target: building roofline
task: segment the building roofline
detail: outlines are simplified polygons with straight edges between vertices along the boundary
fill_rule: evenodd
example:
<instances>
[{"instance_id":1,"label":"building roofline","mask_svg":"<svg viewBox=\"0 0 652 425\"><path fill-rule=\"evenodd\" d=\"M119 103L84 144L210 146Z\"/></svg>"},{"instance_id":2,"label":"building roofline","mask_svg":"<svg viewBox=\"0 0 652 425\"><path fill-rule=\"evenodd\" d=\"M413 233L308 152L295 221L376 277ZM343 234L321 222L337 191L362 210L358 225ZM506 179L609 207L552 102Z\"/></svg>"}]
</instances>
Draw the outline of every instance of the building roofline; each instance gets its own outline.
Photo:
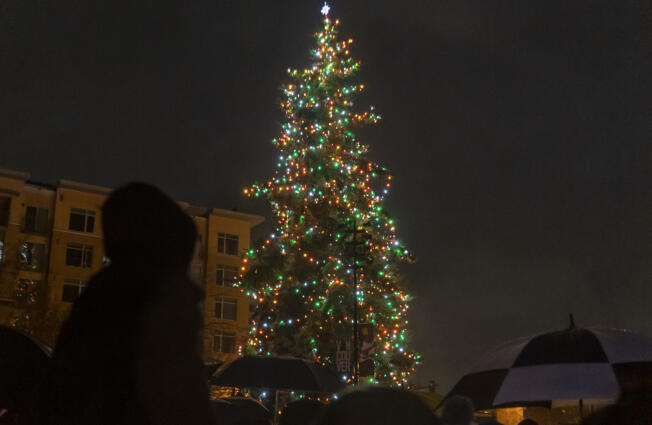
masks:
<instances>
[{"instance_id":1,"label":"building roofline","mask_svg":"<svg viewBox=\"0 0 652 425\"><path fill-rule=\"evenodd\" d=\"M107 195L111 193L112 189L104 187L83 183L64 179L60 179L58 183L58 188L63 188L76 190L95 193L100 194Z\"/></svg>"},{"instance_id":2,"label":"building roofline","mask_svg":"<svg viewBox=\"0 0 652 425\"><path fill-rule=\"evenodd\" d=\"M0 176L14 178L19 179L25 181L27 180L31 177L30 173L4 168L0 168Z\"/></svg>"},{"instance_id":3,"label":"building roofline","mask_svg":"<svg viewBox=\"0 0 652 425\"><path fill-rule=\"evenodd\" d=\"M109 195L114 189L65 179L59 179L57 186L45 183L30 181L30 173L0 167L0 176L19 179L30 185L45 189L54 190L60 188L69 189L105 195ZM194 216L206 216L213 215L247 222L253 227L265 221L264 217L258 215L218 208L203 207L180 201L179 203L184 210L191 210Z\"/></svg>"},{"instance_id":4,"label":"building roofline","mask_svg":"<svg viewBox=\"0 0 652 425\"><path fill-rule=\"evenodd\" d=\"M25 185L27 188L27 186L42 190L47 190L49 191L56 192L57 187L53 185L46 183L39 182L28 180L25 181Z\"/></svg>"},{"instance_id":5,"label":"building roofline","mask_svg":"<svg viewBox=\"0 0 652 425\"><path fill-rule=\"evenodd\" d=\"M236 211L217 208L212 208L208 214L213 215L245 221L251 224L252 227L262 223L264 221L264 217L257 215Z\"/></svg>"},{"instance_id":6,"label":"building roofline","mask_svg":"<svg viewBox=\"0 0 652 425\"><path fill-rule=\"evenodd\" d=\"M209 208L197 205L191 204L185 201L176 201L181 207L185 213L192 217L206 217L209 212Z\"/></svg>"}]
</instances>

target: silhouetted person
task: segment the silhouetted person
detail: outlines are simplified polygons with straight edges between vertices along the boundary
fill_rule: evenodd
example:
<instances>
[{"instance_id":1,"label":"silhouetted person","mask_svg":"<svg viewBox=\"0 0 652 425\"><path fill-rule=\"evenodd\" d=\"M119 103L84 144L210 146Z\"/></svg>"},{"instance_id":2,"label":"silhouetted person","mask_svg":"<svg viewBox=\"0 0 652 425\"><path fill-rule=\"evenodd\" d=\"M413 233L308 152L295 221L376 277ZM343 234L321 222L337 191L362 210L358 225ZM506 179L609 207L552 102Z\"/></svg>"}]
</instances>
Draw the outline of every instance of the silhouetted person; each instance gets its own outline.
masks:
<instances>
[{"instance_id":1,"label":"silhouetted person","mask_svg":"<svg viewBox=\"0 0 652 425\"><path fill-rule=\"evenodd\" d=\"M460 395L453 395L445 401L442 407L441 420L444 425L469 425L473 419L474 409L472 401L467 397Z\"/></svg>"},{"instance_id":2,"label":"silhouetted person","mask_svg":"<svg viewBox=\"0 0 652 425\"><path fill-rule=\"evenodd\" d=\"M609 406L602 409L582 421L582 425L652 425L652 393L639 393L635 394L628 394L620 399L615 405Z\"/></svg>"},{"instance_id":3,"label":"silhouetted person","mask_svg":"<svg viewBox=\"0 0 652 425\"><path fill-rule=\"evenodd\" d=\"M341 397L327 406L318 422L318 425L435 425L439 422L436 417L420 398L408 392L396 389L377 387L371 387L366 389L351 392Z\"/></svg>"},{"instance_id":4,"label":"silhouetted person","mask_svg":"<svg viewBox=\"0 0 652 425\"><path fill-rule=\"evenodd\" d=\"M102 209L104 242L110 264L93 277L85 290L74 304L68 320L64 323L53 354L53 369L44 407L40 413L39 424L82 425L210 425L214 423L202 363L198 349L201 320L199 305L204 293L189 280L187 270L196 242L196 230L193 222L174 201L152 186L140 183L132 183L118 189L110 195Z\"/></svg>"},{"instance_id":5,"label":"silhouetted person","mask_svg":"<svg viewBox=\"0 0 652 425\"><path fill-rule=\"evenodd\" d=\"M623 392L616 403L601 409L583 420L581 425L652 425L652 376L650 368L641 365L642 370L637 373L635 367L628 376L621 373L620 377Z\"/></svg>"}]
</instances>

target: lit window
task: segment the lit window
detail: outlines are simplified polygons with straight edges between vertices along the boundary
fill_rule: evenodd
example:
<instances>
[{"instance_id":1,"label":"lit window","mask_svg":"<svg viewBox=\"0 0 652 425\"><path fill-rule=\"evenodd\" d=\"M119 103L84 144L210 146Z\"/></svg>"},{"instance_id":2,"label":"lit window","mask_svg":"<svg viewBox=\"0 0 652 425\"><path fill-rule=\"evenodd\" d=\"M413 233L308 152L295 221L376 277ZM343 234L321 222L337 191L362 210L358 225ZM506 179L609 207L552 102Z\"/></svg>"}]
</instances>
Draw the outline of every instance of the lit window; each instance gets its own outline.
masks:
<instances>
[{"instance_id":1,"label":"lit window","mask_svg":"<svg viewBox=\"0 0 652 425\"><path fill-rule=\"evenodd\" d=\"M69 230L84 232L93 233L94 229L95 215L95 211L73 208L71 210L69 221Z\"/></svg>"},{"instance_id":2,"label":"lit window","mask_svg":"<svg viewBox=\"0 0 652 425\"><path fill-rule=\"evenodd\" d=\"M46 208L42 208L31 206L27 206L23 226L23 232L44 233L48 233L48 226L49 210Z\"/></svg>"},{"instance_id":3,"label":"lit window","mask_svg":"<svg viewBox=\"0 0 652 425\"><path fill-rule=\"evenodd\" d=\"M73 279L65 279L63 283L62 298L62 302L74 302L79 296L86 287L86 282L81 280Z\"/></svg>"},{"instance_id":4,"label":"lit window","mask_svg":"<svg viewBox=\"0 0 652 425\"><path fill-rule=\"evenodd\" d=\"M215 317L219 319L226 320L236 320L237 312L237 300L233 298L229 298L221 296L217 296L215 304Z\"/></svg>"},{"instance_id":5,"label":"lit window","mask_svg":"<svg viewBox=\"0 0 652 425\"><path fill-rule=\"evenodd\" d=\"M44 269L45 263L45 245L40 243L24 242L20 248L19 255L20 267L26 270L40 271Z\"/></svg>"},{"instance_id":6,"label":"lit window","mask_svg":"<svg viewBox=\"0 0 652 425\"><path fill-rule=\"evenodd\" d=\"M216 275L216 282L218 286L233 286L235 280L238 275L238 269L235 267L224 265L218 265Z\"/></svg>"},{"instance_id":7,"label":"lit window","mask_svg":"<svg viewBox=\"0 0 652 425\"><path fill-rule=\"evenodd\" d=\"M235 332L218 331L214 336L213 351L219 353L236 353L236 348L235 339L236 337Z\"/></svg>"},{"instance_id":8,"label":"lit window","mask_svg":"<svg viewBox=\"0 0 652 425\"><path fill-rule=\"evenodd\" d=\"M92 246L76 244L68 244L66 252L66 264L70 266L80 267L85 268L91 268L92 264L92 260L93 248Z\"/></svg>"},{"instance_id":9,"label":"lit window","mask_svg":"<svg viewBox=\"0 0 652 425\"><path fill-rule=\"evenodd\" d=\"M232 255L238 255L238 236L236 235L222 233L218 233L218 253L222 253Z\"/></svg>"}]
</instances>

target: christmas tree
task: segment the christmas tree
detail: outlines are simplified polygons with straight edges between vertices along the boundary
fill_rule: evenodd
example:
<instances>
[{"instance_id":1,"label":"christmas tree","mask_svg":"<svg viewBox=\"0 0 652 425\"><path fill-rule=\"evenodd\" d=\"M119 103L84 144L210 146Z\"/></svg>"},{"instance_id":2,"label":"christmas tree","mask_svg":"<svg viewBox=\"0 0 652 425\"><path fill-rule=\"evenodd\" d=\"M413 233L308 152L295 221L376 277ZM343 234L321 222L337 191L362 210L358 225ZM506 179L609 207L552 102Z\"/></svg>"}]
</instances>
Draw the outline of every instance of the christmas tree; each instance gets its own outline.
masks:
<instances>
[{"instance_id":1,"label":"christmas tree","mask_svg":"<svg viewBox=\"0 0 652 425\"><path fill-rule=\"evenodd\" d=\"M350 56L351 40L338 39L338 20L330 21L326 3L322 9L324 17L322 30L315 34L317 46L312 52L314 63L307 70L288 69L290 82L283 86L282 108L286 117L280 136L272 142L280 153L274 175L267 183L253 185L244 191L249 197L265 199L273 209L276 229L258 249L249 251L245 257L247 270L238 283L255 304L246 352L266 355L291 355L333 364L344 340L353 347L351 375L346 375L346 379L356 379L357 349L361 343L358 329L363 325L371 336L365 341L367 354L373 361L373 370L365 380L404 386L420 357L409 349L407 325L408 295L404 290L397 266L402 261L410 259L409 251L397 240L395 224L382 206L392 177L387 169L371 162L367 157L368 148L355 137L354 129L380 121L380 116L372 110L356 113L354 103L364 86L350 81L361 64Z\"/></svg>"}]
</instances>

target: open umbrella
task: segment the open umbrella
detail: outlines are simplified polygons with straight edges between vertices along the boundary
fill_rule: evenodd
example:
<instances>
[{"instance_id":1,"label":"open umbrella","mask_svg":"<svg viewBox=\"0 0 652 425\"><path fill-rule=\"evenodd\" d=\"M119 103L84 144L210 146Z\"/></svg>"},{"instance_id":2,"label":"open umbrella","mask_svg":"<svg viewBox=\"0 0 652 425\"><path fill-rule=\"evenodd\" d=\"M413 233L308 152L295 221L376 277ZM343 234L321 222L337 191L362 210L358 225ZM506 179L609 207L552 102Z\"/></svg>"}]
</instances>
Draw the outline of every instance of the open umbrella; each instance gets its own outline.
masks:
<instances>
[{"instance_id":1,"label":"open umbrella","mask_svg":"<svg viewBox=\"0 0 652 425\"><path fill-rule=\"evenodd\" d=\"M237 359L215 374L210 380L213 385L246 388L263 388L281 390L286 390L327 393L334 393L344 388L344 383L339 380L337 374L325 366L301 359L284 357L265 357L246 356Z\"/></svg>"},{"instance_id":2,"label":"open umbrella","mask_svg":"<svg viewBox=\"0 0 652 425\"><path fill-rule=\"evenodd\" d=\"M276 390L274 417L274 423L277 423L279 390L286 390L322 393L334 393L345 388L345 384L339 379L336 373L329 368L306 360L288 357L266 357L246 356L237 359L213 376L210 381L212 385L246 388L262 388Z\"/></svg>"},{"instance_id":3,"label":"open umbrella","mask_svg":"<svg viewBox=\"0 0 652 425\"><path fill-rule=\"evenodd\" d=\"M477 410L514 406L551 406L556 403L563 404L573 401L582 405L582 400L615 400L622 390L635 387L643 381L652 379L652 339L627 331L576 328L571 317L571 325L569 329L519 339L505 344L490 352L476 365L472 371L461 379L444 399L456 394L464 395L472 399Z\"/></svg>"}]
</instances>

